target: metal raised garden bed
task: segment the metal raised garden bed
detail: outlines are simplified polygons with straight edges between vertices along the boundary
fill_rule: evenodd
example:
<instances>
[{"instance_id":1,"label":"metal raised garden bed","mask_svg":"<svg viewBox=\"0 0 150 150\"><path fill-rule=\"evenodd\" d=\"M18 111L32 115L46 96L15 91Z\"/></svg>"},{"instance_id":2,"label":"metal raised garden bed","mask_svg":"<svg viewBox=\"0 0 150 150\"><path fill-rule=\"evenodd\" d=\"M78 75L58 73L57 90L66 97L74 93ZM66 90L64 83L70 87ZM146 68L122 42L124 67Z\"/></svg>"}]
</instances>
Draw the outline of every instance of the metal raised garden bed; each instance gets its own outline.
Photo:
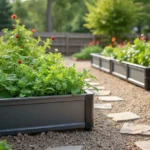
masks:
<instances>
[{"instance_id":1,"label":"metal raised garden bed","mask_svg":"<svg viewBox=\"0 0 150 150\"><path fill-rule=\"evenodd\" d=\"M103 56L96 54L91 54L91 62L93 67L95 67L95 63L94 59L99 59L99 69L112 74L120 78L128 81L129 82L144 88L144 89L149 90L150 90L150 67L147 67L131 63L125 62L119 62L118 60L110 59L112 58L107 58ZM96 64L97 67L95 68L98 68L98 64Z\"/></svg>"},{"instance_id":2,"label":"metal raised garden bed","mask_svg":"<svg viewBox=\"0 0 150 150\"><path fill-rule=\"evenodd\" d=\"M91 63L93 67L98 68L103 71L110 73L111 73L111 59L100 55L98 54L91 54Z\"/></svg>"},{"instance_id":3,"label":"metal raised garden bed","mask_svg":"<svg viewBox=\"0 0 150 150\"><path fill-rule=\"evenodd\" d=\"M150 90L150 67L147 67L131 63L125 62L127 64L128 68L128 73L127 80L132 83L144 88L147 90Z\"/></svg>"},{"instance_id":4,"label":"metal raised garden bed","mask_svg":"<svg viewBox=\"0 0 150 150\"><path fill-rule=\"evenodd\" d=\"M112 67L111 70L112 68L111 72L112 74L122 79L126 79L125 80L127 79L128 71L128 65L127 64L123 62L118 62L120 61L116 60L113 59L111 63L112 63L111 66Z\"/></svg>"},{"instance_id":5,"label":"metal raised garden bed","mask_svg":"<svg viewBox=\"0 0 150 150\"><path fill-rule=\"evenodd\" d=\"M94 94L87 90L85 94L83 94L75 96L70 95L56 96L32 97L22 98L14 98L0 99L0 135L10 135L20 133L32 133L49 131L56 130L63 130L83 128L87 130L92 130L93 124L93 95Z\"/></svg>"}]
</instances>

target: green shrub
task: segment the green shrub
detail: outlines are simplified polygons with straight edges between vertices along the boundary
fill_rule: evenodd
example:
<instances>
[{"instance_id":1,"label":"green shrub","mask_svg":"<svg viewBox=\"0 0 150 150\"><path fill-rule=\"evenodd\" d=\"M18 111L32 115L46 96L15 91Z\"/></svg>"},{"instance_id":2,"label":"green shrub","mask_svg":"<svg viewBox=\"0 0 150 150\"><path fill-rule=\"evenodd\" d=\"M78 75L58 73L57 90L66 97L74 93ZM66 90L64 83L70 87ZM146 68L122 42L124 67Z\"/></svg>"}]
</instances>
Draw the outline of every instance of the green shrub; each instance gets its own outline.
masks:
<instances>
[{"instance_id":1,"label":"green shrub","mask_svg":"<svg viewBox=\"0 0 150 150\"><path fill-rule=\"evenodd\" d=\"M99 46L95 44L90 44L92 45L85 46L81 51L81 52L73 54L72 56L78 59L90 59L90 54L93 53L101 53L102 52L102 48Z\"/></svg>"},{"instance_id":2,"label":"green shrub","mask_svg":"<svg viewBox=\"0 0 150 150\"><path fill-rule=\"evenodd\" d=\"M6 140L2 140L4 141L0 141L0 150L11 150L11 148L9 144L8 145Z\"/></svg>"},{"instance_id":3,"label":"green shrub","mask_svg":"<svg viewBox=\"0 0 150 150\"><path fill-rule=\"evenodd\" d=\"M15 23L14 25L15 29L9 32L6 28L3 30L5 34L4 36L0 37L0 93L0 97L23 97L36 96L57 95L61 95L70 94L74 95L84 93L83 87L87 84L84 80L86 78L92 77L86 69L81 72L77 72L74 65L70 67L65 67L61 54L56 52L47 54L45 52L47 48L50 48L51 44L51 39L47 37L46 41L42 41L40 38L36 39L31 36L36 30L29 31L22 25L20 25L20 21L15 18L14 17ZM43 43L42 45L39 43Z\"/></svg>"}]
</instances>

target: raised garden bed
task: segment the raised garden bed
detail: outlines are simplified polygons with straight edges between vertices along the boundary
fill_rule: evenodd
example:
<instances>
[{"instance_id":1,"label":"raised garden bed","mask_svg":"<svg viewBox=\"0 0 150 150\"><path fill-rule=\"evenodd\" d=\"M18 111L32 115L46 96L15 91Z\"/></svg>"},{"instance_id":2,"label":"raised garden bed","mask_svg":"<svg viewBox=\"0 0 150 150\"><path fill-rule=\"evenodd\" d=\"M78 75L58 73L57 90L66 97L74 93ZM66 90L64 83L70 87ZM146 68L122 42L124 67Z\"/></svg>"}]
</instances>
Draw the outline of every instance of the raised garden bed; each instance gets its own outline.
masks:
<instances>
[{"instance_id":1,"label":"raised garden bed","mask_svg":"<svg viewBox=\"0 0 150 150\"><path fill-rule=\"evenodd\" d=\"M120 62L117 60L112 59L108 58L98 55L96 57L96 54L91 54L91 63L93 67L97 68L101 69L100 70L104 71L104 67L105 69L110 71L105 71L116 76L122 79L128 80L127 81L144 88L147 90L150 90L150 67L147 67L139 65L126 62ZM95 67L94 60L95 59L99 59L100 61L99 68L96 63L96 66L98 67Z\"/></svg>"},{"instance_id":2,"label":"raised garden bed","mask_svg":"<svg viewBox=\"0 0 150 150\"><path fill-rule=\"evenodd\" d=\"M98 68L101 70L106 71L104 72L109 72L110 74L111 70L111 59L109 58L107 58L103 56L96 54L91 54L91 63L93 67Z\"/></svg>"},{"instance_id":3,"label":"raised garden bed","mask_svg":"<svg viewBox=\"0 0 150 150\"><path fill-rule=\"evenodd\" d=\"M139 65L126 62L125 63L127 64L128 68L128 76L127 80L132 83L142 87L146 89L146 90L150 90L150 67L147 67Z\"/></svg>"},{"instance_id":4,"label":"raised garden bed","mask_svg":"<svg viewBox=\"0 0 150 150\"><path fill-rule=\"evenodd\" d=\"M100 65L100 55L96 54L91 54L91 65L94 67L99 69Z\"/></svg>"},{"instance_id":5,"label":"raised garden bed","mask_svg":"<svg viewBox=\"0 0 150 150\"><path fill-rule=\"evenodd\" d=\"M123 62L119 62L118 60L112 60L111 63L111 70L112 68L111 72L112 74L122 79L127 79L128 69L127 64Z\"/></svg>"},{"instance_id":6,"label":"raised garden bed","mask_svg":"<svg viewBox=\"0 0 150 150\"><path fill-rule=\"evenodd\" d=\"M93 95L90 91L86 91L86 93L84 94L79 95L75 96L70 95L58 96L50 96L36 97L20 98L16 98L0 99L0 135L11 135L19 133L30 133L43 132L53 130L62 130L75 129L82 128L88 130L92 130L93 124Z\"/></svg>"}]
</instances>

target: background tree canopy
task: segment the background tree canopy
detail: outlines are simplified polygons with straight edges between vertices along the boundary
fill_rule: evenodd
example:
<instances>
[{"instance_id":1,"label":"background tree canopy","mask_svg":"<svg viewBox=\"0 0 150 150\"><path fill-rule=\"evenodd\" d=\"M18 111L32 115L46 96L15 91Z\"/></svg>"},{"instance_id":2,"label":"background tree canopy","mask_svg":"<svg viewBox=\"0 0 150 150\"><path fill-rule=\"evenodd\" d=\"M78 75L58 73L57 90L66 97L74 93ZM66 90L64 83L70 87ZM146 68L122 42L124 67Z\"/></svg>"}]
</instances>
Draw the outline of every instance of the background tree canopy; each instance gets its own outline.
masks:
<instances>
[{"instance_id":1,"label":"background tree canopy","mask_svg":"<svg viewBox=\"0 0 150 150\"><path fill-rule=\"evenodd\" d=\"M26 25L27 28L34 28L38 31L65 32L89 32L91 31L95 33L103 33L113 35L117 34L118 37L119 32L123 32L132 31L132 27L134 26L138 28L138 32L141 33L150 32L150 0L128 0L124 1L120 0L15 0L15 2L9 4L8 1L10 0L0 0L0 18L1 16L0 25L0 29L7 28L11 28L11 22L10 17L13 12L21 19L22 23ZM143 4L137 4L139 2ZM86 18L84 21L84 17ZM82 25L87 24L84 26Z\"/></svg>"},{"instance_id":2,"label":"background tree canopy","mask_svg":"<svg viewBox=\"0 0 150 150\"><path fill-rule=\"evenodd\" d=\"M93 4L86 3L89 12L86 14L85 19L86 23L84 26L91 30L94 34L106 34L111 36L120 37L121 34L125 33L130 32L133 26L137 23L140 11L142 10L141 4L137 3L136 3L132 0L128 0L124 1L120 0L97 0L93 1Z\"/></svg>"},{"instance_id":3,"label":"background tree canopy","mask_svg":"<svg viewBox=\"0 0 150 150\"><path fill-rule=\"evenodd\" d=\"M20 0L16 0L12 5L13 9L12 9L14 14L15 12L17 15L27 27L34 28L38 31L47 31L47 24L46 26L47 21L46 12L48 1L51 1L52 3L51 9L52 25L52 31L55 32L89 32L89 30L84 27L83 26L83 25L85 22L83 18L84 15L87 11L87 9L83 0L36 0L30 0L24 1ZM89 2L92 0L86 0Z\"/></svg>"}]
</instances>

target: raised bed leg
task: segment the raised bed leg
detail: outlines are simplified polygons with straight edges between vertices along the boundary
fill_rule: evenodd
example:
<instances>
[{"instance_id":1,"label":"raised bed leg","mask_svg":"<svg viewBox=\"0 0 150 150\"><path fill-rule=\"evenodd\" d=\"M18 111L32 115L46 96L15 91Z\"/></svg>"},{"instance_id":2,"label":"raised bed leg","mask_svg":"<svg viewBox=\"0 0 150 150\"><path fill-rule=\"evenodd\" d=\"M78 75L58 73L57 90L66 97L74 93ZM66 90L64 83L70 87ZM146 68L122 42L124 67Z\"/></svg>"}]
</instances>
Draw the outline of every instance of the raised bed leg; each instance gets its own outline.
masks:
<instances>
[{"instance_id":1,"label":"raised bed leg","mask_svg":"<svg viewBox=\"0 0 150 150\"><path fill-rule=\"evenodd\" d=\"M85 107L86 111L85 109L85 130L90 131L92 131L93 125L93 94L90 94L86 96Z\"/></svg>"}]
</instances>

